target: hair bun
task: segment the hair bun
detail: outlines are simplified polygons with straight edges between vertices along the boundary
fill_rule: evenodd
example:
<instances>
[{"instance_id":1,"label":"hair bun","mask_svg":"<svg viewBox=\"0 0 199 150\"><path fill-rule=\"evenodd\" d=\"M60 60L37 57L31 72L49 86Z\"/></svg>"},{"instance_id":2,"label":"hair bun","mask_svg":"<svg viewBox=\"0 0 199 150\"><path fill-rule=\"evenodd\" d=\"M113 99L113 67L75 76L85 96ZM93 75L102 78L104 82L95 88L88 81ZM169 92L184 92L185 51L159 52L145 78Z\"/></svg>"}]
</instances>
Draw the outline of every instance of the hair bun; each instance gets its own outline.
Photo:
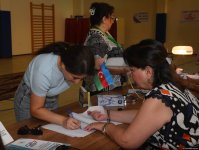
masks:
<instances>
[{"instance_id":1,"label":"hair bun","mask_svg":"<svg viewBox=\"0 0 199 150\"><path fill-rule=\"evenodd\" d=\"M90 9L89 10L91 16L95 15L95 8L92 8Z\"/></svg>"}]
</instances>

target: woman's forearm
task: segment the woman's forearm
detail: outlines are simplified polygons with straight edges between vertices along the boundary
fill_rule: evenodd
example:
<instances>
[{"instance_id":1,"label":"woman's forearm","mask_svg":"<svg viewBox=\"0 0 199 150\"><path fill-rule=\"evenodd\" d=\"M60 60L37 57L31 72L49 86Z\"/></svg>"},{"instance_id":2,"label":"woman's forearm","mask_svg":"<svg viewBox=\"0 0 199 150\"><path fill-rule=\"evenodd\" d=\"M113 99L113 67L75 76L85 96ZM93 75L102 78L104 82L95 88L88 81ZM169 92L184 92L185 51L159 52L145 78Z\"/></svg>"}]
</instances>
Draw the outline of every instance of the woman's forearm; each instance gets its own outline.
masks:
<instances>
[{"instance_id":1,"label":"woman's forearm","mask_svg":"<svg viewBox=\"0 0 199 150\"><path fill-rule=\"evenodd\" d=\"M62 125L63 125L64 120L68 119L67 118L67 117L58 114L48 110L49 109L44 108L40 108L36 110L37 111L31 112L31 113L33 117L43 120L48 122L57 124Z\"/></svg>"},{"instance_id":2,"label":"woman's forearm","mask_svg":"<svg viewBox=\"0 0 199 150\"><path fill-rule=\"evenodd\" d=\"M126 133L126 129L115 125L113 124L108 124L106 127L106 134L117 143L117 144L126 149L136 149L140 146L137 142L136 144L136 140L132 139L135 138L137 137L129 138L128 133Z\"/></svg>"},{"instance_id":3,"label":"woman's forearm","mask_svg":"<svg viewBox=\"0 0 199 150\"><path fill-rule=\"evenodd\" d=\"M110 118L112 121L116 121L124 123L131 123L135 116L136 116L137 110L126 110L122 111L110 111Z\"/></svg>"}]
</instances>

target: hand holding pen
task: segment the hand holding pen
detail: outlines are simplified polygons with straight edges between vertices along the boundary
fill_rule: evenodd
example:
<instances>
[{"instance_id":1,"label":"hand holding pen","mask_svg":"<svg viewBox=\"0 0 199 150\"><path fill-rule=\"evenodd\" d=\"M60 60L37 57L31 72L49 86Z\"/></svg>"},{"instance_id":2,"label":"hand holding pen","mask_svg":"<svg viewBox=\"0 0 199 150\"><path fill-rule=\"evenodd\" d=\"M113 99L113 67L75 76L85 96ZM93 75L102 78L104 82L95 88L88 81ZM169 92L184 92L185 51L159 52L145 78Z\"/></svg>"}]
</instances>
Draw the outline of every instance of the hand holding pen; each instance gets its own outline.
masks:
<instances>
[{"instance_id":1,"label":"hand holding pen","mask_svg":"<svg viewBox=\"0 0 199 150\"><path fill-rule=\"evenodd\" d=\"M72 130L80 128L80 121L73 118L72 113L72 111L68 109L67 110L67 115L68 113L69 117L63 121L63 127L68 129L72 129Z\"/></svg>"}]
</instances>

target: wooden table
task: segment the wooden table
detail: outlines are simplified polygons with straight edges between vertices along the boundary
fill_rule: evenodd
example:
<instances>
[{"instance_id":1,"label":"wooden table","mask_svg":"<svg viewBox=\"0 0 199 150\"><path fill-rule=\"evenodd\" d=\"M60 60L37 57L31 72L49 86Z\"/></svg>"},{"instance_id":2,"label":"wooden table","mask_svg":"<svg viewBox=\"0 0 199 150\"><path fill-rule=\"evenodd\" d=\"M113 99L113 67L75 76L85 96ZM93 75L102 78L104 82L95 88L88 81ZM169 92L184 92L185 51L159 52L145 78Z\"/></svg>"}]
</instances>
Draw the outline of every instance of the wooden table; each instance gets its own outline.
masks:
<instances>
[{"instance_id":1,"label":"wooden table","mask_svg":"<svg viewBox=\"0 0 199 150\"><path fill-rule=\"evenodd\" d=\"M102 134L101 132L97 131L85 137L80 137L82 138L76 137L70 137L53 131L45 129L43 129L43 135L38 136L30 135L18 135L17 132L18 129L23 126L26 125L31 128L41 125L47 124L47 122L32 118L33 119L30 119L15 123L6 127L6 128L11 135L14 139L15 140L19 138L32 138L42 140L52 141L56 142L67 143L71 144L71 146L77 148L77 149L96 150L115 150L121 148L109 138ZM81 107L78 102L75 102L68 105L59 108L59 109L55 111L60 114L66 114L66 108L71 108L72 111L80 113L80 112L84 112L87 108L81 108ZM128 104L125 108L129 109L130 108L139 108L142 102L141 100L138 100L136 104ZM120 93L124 94L124 93L126 89L118 89L120 90L116 90L109 93L102 93L105 94L116 94ZM93 96L91 99L93 105L97 104L96 103L96 96Z\"/></svg>"}]
</instances>

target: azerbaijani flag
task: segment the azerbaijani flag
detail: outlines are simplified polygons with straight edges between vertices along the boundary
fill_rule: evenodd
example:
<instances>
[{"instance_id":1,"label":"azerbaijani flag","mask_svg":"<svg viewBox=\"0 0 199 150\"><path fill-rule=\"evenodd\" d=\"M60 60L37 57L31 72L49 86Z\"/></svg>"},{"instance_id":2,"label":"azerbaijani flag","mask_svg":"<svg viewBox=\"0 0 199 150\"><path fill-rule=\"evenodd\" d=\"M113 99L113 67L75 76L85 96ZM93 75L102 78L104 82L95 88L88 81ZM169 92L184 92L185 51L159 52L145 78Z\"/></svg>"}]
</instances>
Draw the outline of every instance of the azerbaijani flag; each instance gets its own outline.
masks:
<instances>
[{"instance_id":1,"label":"azerbaijani flag","mask_svg":"<svg viewBox=\"0 0 199 150\"><path fill-rule=\"evenodd\" d=\"M100 69L96 75L94 77L94 82L96 86L98 91L102 90L102 89L107 87L112 84L113 84L113 80L111 75L108 69L105 65L105 63L103 63L100 68Z\"/></svg>"}]
</instances>

